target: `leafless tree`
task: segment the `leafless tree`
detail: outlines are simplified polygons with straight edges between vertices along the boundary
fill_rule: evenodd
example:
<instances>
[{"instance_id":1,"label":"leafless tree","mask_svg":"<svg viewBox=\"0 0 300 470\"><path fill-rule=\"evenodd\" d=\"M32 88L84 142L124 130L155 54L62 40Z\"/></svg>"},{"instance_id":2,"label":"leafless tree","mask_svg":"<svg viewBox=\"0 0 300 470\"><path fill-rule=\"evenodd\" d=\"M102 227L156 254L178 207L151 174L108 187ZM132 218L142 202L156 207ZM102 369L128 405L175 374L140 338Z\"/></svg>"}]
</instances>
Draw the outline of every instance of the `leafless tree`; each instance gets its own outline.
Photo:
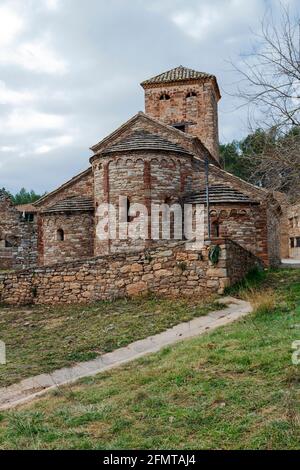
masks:
<instances>
[{"instance_id":1,"label":"leafless tree","mask_svg":"<svg viewBox=\"0 0 300 470\"><path fill-rule=\"evenodd\" d=\"M252 53L243 58L242 65L234 67L241 77L237 94L243 101L249 105L251 129L260 128L267 132L263 151L258 154L250 154L249 158L256 160L254 178L260 177L263 185L271 189L285 192L293 199L300 198L300 57L300 15L292 15L289 9L281 6L281 19L278 23L273 20L271 13L265 17L261 26L261 32L257 40L257 45L253 49Z\"/></svg>"},{"instance_id":2,"label":"leafless tree","mask_svg":"<svg viewBox=\"0 0 300 470\"><path fill-rule=\"evenodd\" d=\"M300 133L295 130L285 135L279 135L273 130L267 132L264 140L264 144L261 153L255 152L255 146L249 153L247 157L251 161L253 170L251 176L252 182L259 182L264 187L274 191L284 192L289 198L292 203L300 200Z\"/></svg>"},{"instance_id":3,"label":"leafless tree","mask_svg":"<svg viewBox=\"0 0 300 470\"><path fill-rule=\"evenodd\" d=\"M281 6L281 21L277 25L271 15L266 16L261 25L261 32L257 38L256 45L251 53L243 58L242 65L235 68L242 77L238 92L238 96L260 111L262 124L268 127L279 127L285 130L290 127L300 125L300 16L292 16L289 10Z\"/></svg>"}]
</instances>

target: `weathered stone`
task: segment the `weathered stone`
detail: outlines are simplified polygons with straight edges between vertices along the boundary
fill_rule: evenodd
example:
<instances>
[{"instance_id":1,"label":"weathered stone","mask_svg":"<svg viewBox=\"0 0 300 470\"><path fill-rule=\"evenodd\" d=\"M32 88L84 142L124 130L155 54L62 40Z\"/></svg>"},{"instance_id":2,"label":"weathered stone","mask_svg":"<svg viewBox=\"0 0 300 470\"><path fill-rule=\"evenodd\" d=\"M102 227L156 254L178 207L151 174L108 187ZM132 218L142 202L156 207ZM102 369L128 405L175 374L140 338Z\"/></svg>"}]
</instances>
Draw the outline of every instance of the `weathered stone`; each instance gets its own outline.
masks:
<instances>
[{"instance_id":1,"label":"weathered stone","mask_svg":"<svg viewBox=\"0 0 300 470\"><path fill-rule=\"evenodd\" d=\"M134 296L138 295L147 290L147 285L145 282L141 281L133 284L128 285L126 288L128 295L133 296Z\"/></svg>"}]
</instances>

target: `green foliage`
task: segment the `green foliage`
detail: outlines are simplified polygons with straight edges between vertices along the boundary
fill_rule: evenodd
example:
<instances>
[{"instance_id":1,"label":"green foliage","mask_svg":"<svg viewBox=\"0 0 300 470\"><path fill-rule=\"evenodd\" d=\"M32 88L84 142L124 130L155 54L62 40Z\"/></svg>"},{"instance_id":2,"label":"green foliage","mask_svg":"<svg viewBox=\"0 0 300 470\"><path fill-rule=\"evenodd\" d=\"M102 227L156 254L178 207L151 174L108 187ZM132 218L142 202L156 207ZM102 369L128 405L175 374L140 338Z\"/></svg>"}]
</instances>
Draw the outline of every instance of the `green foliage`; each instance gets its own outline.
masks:
<instances>
[{"instance_id":1,"label":"green foliage","mask_svg":"<svg viewBox=\"0 0 300 470\"><path fill-rule=\"evenodd\" d=\"M220 246L218 245L212 245L209 250L209 259L212 263L214 266L218 264L219 259L221 252Z\"/></svg>"},{"instance_id":2,"label":"green foliage","mask_svg":"<svg viewBox=\"0 0 300 470\"><path fill-rule=\"evenodd\" d=\"M267 271L262 268L255 267L250 271L244 279L237 283L233 286L229 287L225 290L226 295L233 295L237 296L243 292L247 289L251 289L258 288L265 280L267 276Z\"/></svg>"},{"instance_id":3,"label":"green foliage","mask_svg":"<svg viewBox=\"0 0 300 470\"><path fill-rule=\"evenodd\" d=\"M220 145L220 150L221 162L225 170L247 181L259 186L263 186L262 175L256 174L254 175L254 170L257 165L257 159L263 152L268 139L270 139L269 135L261 129L257 129L253 134L250 134L245 138L239 141L235 140L230 143Z\"/></svg>"},{"instance_id":4,"label":"green foliage","mask_svg":"<svg viewBox=\"0 0 300 470\"><path fill-rule=\"evenodd\" d=\"M28 204L36 202L36 201L42 196L38 194L33 190L28 191L24 188L20 188L22 189L17 193L16 194L11 196L12 199L15 205Z\"/></svg>"},{"instance_id":5,"label":"green foliage","mask_svg":"<svg viewBox=\"0 0 300 470\"><path fill-rule=\"evenodd\" d=\"M300 158L300 130L297 126L284 133L275 128L266 130L258 129L239 141L235 140L229 143L220 145L220 150L221 164L225 170L249 182L258 186L284 192L289 195L297 193L296 188L300 186L299 176Z\"/></svg>"}]
</instances>

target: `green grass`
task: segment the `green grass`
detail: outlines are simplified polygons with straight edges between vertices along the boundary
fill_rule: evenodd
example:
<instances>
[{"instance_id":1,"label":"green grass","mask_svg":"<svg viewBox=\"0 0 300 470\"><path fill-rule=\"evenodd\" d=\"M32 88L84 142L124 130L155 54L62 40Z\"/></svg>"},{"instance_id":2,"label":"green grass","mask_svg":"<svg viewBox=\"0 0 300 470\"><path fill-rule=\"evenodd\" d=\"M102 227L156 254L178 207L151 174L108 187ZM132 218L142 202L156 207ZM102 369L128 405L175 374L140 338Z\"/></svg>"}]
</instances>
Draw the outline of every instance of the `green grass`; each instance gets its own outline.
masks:
<instances>
[{"instance_id":1,"label":"green grass","mask_svg":"<svg viewBox=\"0 0 300 470\"><path fill-rule=\"evenodd\" d=\"M263 302L263 292L272 292L276 299L273 310L257 307L257 311L237 322L195 339L183 342L120 368L60 389L41 399L17 410L0 414L0 448L5 449L239 449L299 449L300 435L300 366L291 365L292 342L300 339L300 271L296 270L270 272L262 282L257 293ZM242 286L235 294L246 298L253 293L253 281L249 279L248 287Z\"/></svg>"},{"instance_id":2,"label":"green grass","mask_svg":"<svg viewBox=\"0 0 300 470\"><path fill-rule=\"evenodd\" d=\"M207 302L178 300L174 302L147 297L134 300L119 300L112 302L101 302L88 306L37 306L30 308L8 308L0 307L0 339L6 343L7 357L7 366L0 366L0 387L12 384L30 376L48 372L82 361L86 361L135 341L162 331L181 322L206 314L210 310L218 308L212 300Z\"/></svg>"}]
</instances>

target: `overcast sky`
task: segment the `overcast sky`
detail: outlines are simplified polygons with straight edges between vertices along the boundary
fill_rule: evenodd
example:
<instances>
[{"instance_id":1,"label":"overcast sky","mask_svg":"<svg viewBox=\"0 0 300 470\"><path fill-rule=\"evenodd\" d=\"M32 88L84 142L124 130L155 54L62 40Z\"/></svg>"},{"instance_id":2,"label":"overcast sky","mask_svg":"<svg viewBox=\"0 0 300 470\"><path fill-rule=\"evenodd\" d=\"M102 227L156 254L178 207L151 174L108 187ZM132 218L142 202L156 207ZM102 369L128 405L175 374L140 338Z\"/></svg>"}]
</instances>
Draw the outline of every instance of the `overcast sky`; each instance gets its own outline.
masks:
<instances>
[{"instance_id":1,"label":"overcast sky","mask_svg":"<svg viewBox=\"0 0 300 470\"><path fill-rule=\"evenodd\" d=\"M246 109L239 109L229 94L234 90L236 79L229 61L239 63L241 54L249 52L267 8L278 11L279 0L70 0L0 0L0 186L14 192L24 186L39 192L49 191L88 167L89 147L94 144L140 110L144 110L143 91L139 84L143 80L171 68L182 65L216 75L223 95L219 110L221 143L244 136L247 132ZM294 9L299 0L283 0Z\"/></svg>"}]
</instances>

